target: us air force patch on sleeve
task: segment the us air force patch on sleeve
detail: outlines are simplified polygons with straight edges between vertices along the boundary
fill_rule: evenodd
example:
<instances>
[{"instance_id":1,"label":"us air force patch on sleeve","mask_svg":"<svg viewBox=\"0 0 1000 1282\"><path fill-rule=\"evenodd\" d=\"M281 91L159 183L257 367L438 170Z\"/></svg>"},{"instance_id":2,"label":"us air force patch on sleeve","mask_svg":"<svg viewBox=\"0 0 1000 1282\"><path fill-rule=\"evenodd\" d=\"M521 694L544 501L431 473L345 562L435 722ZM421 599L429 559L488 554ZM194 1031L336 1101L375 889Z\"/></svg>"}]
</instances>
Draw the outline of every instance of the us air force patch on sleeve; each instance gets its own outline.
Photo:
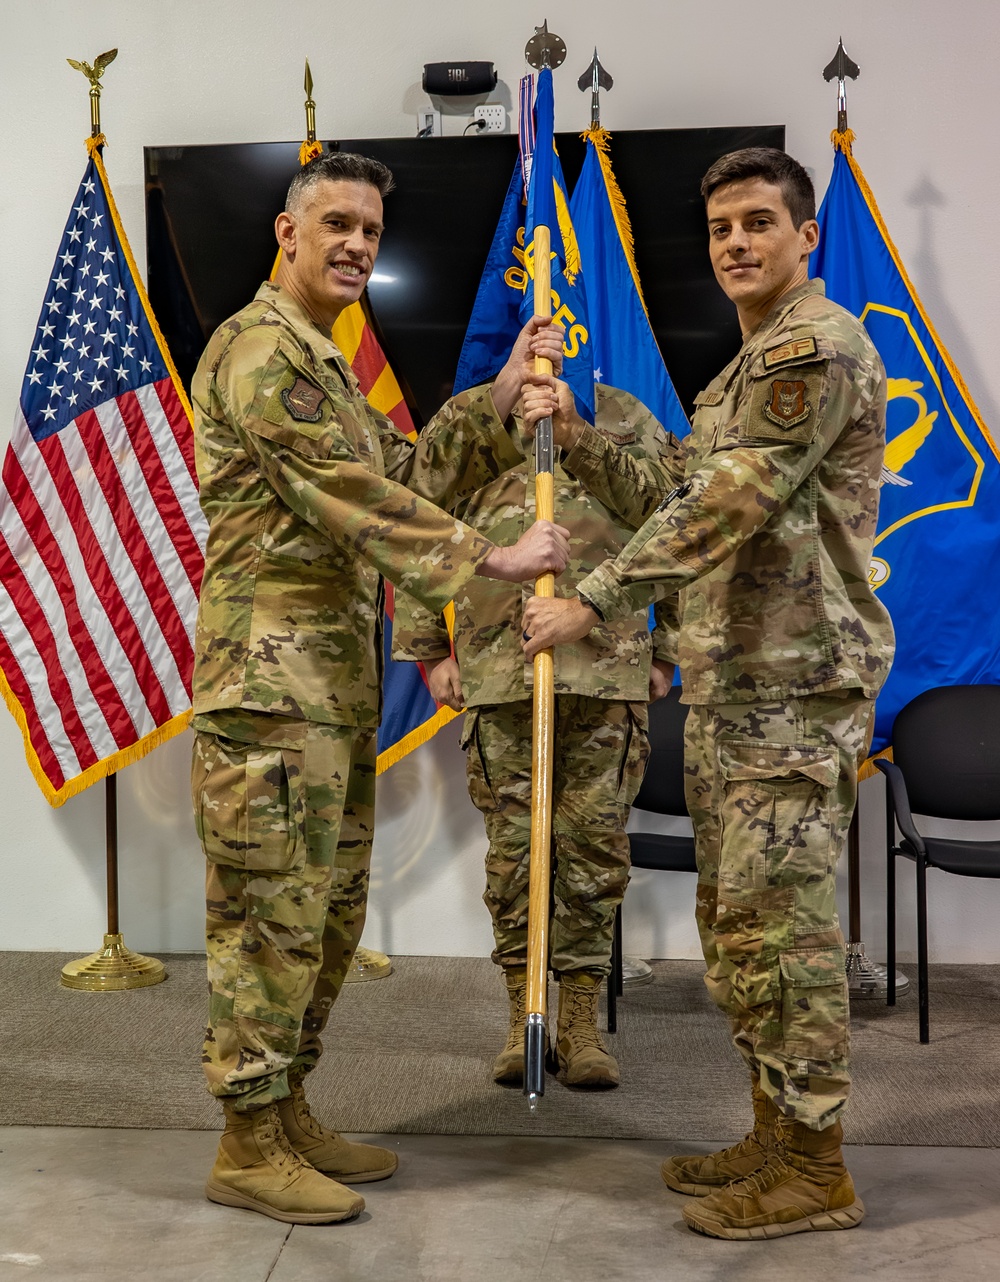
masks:
<instances>
[{"instance_id":1,"label":"us air force patch on sleeve","mask_svg":"<svg viewBox=\"0 0 1000 1282\"><path fill-rule=\"evenodd\" d=\"M318 423L322 416L322 404L325 398L323 391L302 377L297 377L291 387L283 389L280 394L281 401L294 419L301 422Z\"/></svg>"},{"instance_id":2,"label":"us air force patch on sleeve","mask_svg":"<svg viewBox=\"0 0 1000 1282\"><path fill-rule=\"evenodd\" d=\"M804 380L774 380L771 384L771 395L769 400L763 407L763 413L772 422L785 429L789 429L805 421L812 412L812 405L806 398L806 384Z\"/></svg>"}]
</instances>

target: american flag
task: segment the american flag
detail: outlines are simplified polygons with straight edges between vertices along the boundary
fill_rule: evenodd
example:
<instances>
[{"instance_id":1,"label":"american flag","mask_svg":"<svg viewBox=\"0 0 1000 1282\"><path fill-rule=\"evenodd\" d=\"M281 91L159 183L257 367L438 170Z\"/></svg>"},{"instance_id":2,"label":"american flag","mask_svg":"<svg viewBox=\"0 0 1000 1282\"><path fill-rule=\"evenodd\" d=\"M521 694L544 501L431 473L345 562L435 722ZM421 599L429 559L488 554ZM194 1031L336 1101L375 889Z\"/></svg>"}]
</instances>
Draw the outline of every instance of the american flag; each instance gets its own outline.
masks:
<instances>
[{"instance_id":1,"label":"american flag","mask_svg":"<svg viewBox=\"0 0 1000 1282\"><path fill-rule=\"evenodd\" d=\"M0 688L23 733L29 766L53 806L140 756L186 726L191 704L192 640L207 528L198 504L189 406L153 317L112 199L99 149L95 146L65 229L45 296L3 470L0 491Z\"/></svg>"}]
</instances>

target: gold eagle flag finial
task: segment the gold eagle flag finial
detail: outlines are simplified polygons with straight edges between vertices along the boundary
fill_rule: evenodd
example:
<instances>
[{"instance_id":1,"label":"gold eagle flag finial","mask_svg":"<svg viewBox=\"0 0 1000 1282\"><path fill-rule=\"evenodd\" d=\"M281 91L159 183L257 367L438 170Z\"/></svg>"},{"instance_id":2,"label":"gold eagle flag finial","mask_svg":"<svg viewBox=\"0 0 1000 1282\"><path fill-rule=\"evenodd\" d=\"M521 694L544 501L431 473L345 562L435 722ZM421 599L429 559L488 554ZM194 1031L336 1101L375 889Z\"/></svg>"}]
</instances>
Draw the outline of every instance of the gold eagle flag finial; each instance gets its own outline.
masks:
<instances>
[{"instance_id":1,"label":"gold eagle flag finial","mask_svg":"<svg viewBox=\"0 0 1000 1282\"><path fill-rule=\"evenodd\" d=\"M101 79L104 71L117 56L118 50L114 48L96 56L92 67L89 63L67 58L68 65L84 74L90 83L91 125L91 140L101 137L100 111Z\"/></svg>"}]
</instances>

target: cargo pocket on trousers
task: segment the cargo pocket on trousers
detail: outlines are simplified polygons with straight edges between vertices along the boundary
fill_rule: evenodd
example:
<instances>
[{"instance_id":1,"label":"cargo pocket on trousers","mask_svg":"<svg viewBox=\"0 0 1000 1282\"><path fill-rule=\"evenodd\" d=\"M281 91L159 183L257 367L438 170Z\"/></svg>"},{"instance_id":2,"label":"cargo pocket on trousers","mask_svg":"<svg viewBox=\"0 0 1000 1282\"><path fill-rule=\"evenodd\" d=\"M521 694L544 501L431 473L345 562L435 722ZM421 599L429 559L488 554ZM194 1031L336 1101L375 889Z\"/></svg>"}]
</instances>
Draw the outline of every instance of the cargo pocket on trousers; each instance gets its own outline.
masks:
<instances>
[{"instance_id":1,"label":"cargo pocket on trousers","mask_svg":"<svg viewBox=\"0 0 1000 1282\"><path fill-rule=\"evenodd\" d=\"M480 708L473 708L466 712L462 733L460 739L460 746L466 753L466 767L469 795L473 803L481 813L494 812L500 808L491 786L489 768L482 747L480 732Z\"/></svg>"},{"instance_id":2,"label":"cargo pocket on trousers","mask_svg":"<svg viewBox=\"0 0 1000 1282\"><path fill-rule=\"evenodd\" d=\"M625 706L626 725L623 748L619 769L617 794L619 802L630 807L642 782L650 753L648 730L648 703L629 702Z\"/></svg>"},{"instance_id":3,"label":"cargo pocket on trousers","mask_svg":"<svg viewBox=\"0 0 1000 1282\"><path fill-rule=\"evenodd\" d=\"M796 949L782 952L779 958L782 990L782 1016L785 1051L788 1055L816 1061L838 1061L846 1058L848 1034L848 996L844 948L837 946L818 949Z\"/></svg>"},{"instance_id":4,"label":"cargo pocket on trousers","mask_svg":"<svg viewBox=\"0 0 1000 1282\"><path fill-rule=\"evenodd\" d=\"M305 859L305 803L302 770L304 753L299 749L244 743L203 733L196 734L192 779L193 804L196 826L208 861L251 871L290 872L302 867Z\"/></svg>"},{"instance_id":5,"label":"cargo pocket on trousers","mask_svg":"<svg viewBox=\"0 0 1000 1282\"><path fill-rule=\"evenodd\" d=\"M725 783L719 873L720 885L739 893L767 887L801 884L829 874L834 851L829 799L839 777L839 766L833 754L823 747L726 741L719 744L719 764Z\"/></svg>"}]
</instances>

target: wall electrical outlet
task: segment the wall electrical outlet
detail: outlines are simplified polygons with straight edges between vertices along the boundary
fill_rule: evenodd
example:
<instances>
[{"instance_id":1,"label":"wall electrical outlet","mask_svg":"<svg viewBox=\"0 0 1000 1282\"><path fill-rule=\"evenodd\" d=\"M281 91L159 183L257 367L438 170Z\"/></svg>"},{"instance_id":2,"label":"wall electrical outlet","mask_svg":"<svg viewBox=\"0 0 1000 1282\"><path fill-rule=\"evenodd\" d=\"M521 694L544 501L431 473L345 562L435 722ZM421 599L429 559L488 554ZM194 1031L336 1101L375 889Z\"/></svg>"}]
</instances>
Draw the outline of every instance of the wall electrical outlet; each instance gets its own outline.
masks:
<instances>
[{"instance_id":1,"label":"wall electrical outlet","mask_svg":"<svg viewBox=\"0 0 1000 1282\"><path fill-rule=\"evenodd\" d=\"M442 119L440 110L427 109L417 113L417 130L418 136L423 137L433 136L438 137L442 136Z\"/></svg>"},{"instance_id":2,"label":"wall electrical outlet","mask_svg":"<svg viewBox=\"0 0 1000 1282\"><path fill-rule=\"evenodd\" d=\"M506 132L507 126L507 111L501 104L495 103L478 104L474 110L474 120L481 120L486 122L486 129L482 132Z\"/></svg>"}]
</instances>

